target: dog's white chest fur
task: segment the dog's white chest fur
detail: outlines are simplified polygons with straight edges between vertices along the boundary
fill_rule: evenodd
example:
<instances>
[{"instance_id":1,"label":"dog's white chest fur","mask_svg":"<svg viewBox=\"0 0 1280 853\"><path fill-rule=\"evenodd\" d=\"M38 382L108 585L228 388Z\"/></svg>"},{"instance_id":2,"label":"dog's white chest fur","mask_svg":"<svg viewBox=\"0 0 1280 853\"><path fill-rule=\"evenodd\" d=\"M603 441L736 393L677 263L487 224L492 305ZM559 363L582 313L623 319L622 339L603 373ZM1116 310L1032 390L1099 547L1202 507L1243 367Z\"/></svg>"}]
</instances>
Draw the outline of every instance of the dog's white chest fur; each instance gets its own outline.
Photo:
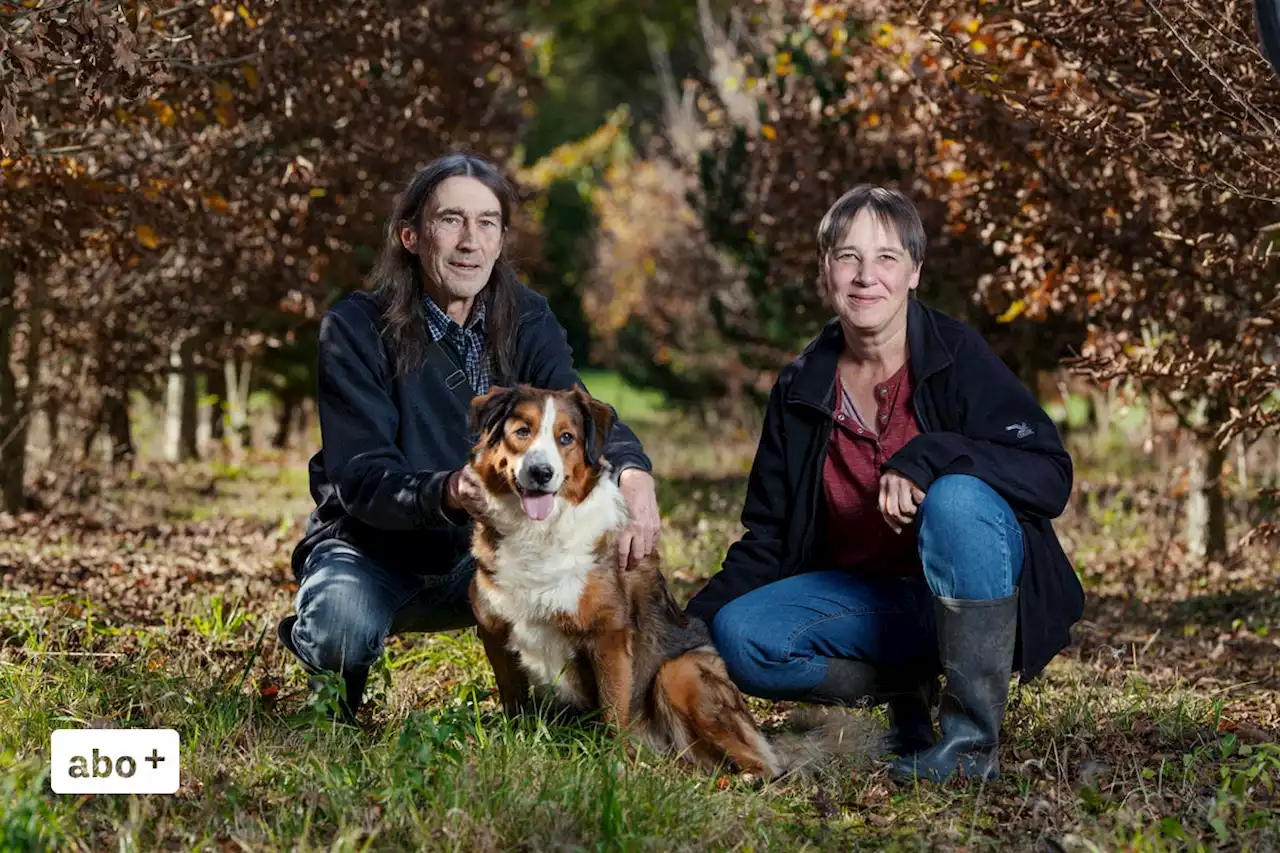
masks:
<instances>
[{"instance_id":1,"label":"dog's white chest fur","mask_svg":"<svg viewBox=\"0 0 1280 853\"><path fill-rule=\"evenodd\" d=\"M518 499L490 499L491 524L504 535L497 547L493 567L492 585L484 589L488 605L511 625L509 647L517 653L532 682L541 685L563 684L560 678L576 652L572 641L555 625L555 617L576 613L590 573L598 567L597 544L603 534L624 528L627 520L626 507L616 484L603 477L583 502L574 506L557 497L555 510L545 522L531 521L521 508Z\"/></svg>"}]
</instances>

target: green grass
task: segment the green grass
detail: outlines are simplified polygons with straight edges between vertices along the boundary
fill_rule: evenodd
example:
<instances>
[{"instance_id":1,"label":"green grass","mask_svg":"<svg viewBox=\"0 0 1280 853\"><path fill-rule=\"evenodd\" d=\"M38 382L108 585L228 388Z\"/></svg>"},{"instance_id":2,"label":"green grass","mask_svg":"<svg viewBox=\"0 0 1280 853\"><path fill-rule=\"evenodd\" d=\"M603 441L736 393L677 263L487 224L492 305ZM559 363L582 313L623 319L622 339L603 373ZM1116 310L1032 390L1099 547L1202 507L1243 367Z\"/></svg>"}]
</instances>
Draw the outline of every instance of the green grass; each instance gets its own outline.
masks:
<instances>
[{"instance_id":1,"label":"green grass","mask_svg":"<svg viewBox=\"0 0 1280 853\"><path fill-rule=\"evenodd\" d=\"M376 708L359 728L336 724L328 717L337 690L308 695L299 672L272 643L257 642L270 617L258 612L215 630L191 620L163 629L113 628L61 612L58 600L11 596L2 602L18 630L9 635L0 672L0 752L12 766L1 786L0 849L218 850L400 850L740 850L955 849L1028 849L1041 834L1051 833L1068 849L1197 850L1188 840L1270 843L1280 838L1270 799L1280 778L1280 747L1248 744L1217 732L1215 703L1192 692L1154 690L1136 674L1117 680L1086 666L1060 666L1046 685L1028 689L1010 717L1002 780L983 786L896 788L876 772L836 771L818 781L754 789L736 778L698 777L650 753L633 758L596 722L566 724L534 714L511 721L496 709L482 653L470 633L394 640L372 688ZM182 737L182 788L175 796L55 796L48 790L47 746L55 728L104 725L177 729ZM286 682L279 698L262 695L261 683L282 674Z\"/></svg>"},{"instance_id":2,"label":"green grass","mask_svg":"<svg viewBox=\"0 0 1280 853\"><path fill-rule=\"evenodd\" d=\"M612 371L584 369L579 372L581 379L593 396L614 406L621 420L643 424L663 421L670 413L669 407L662 393L654 390L637 388Z\"/></svg>"},{"instance_id":3,"label":"green grass","mask_svg":"<svg viewBox=\"0 0 1280 853\"><path fill-rule=\"evenodd\" d=\"M627 760L620 743L594 724L558 725L535 716L510 721L492 706L482 652L472 637L443 636L396 644L379 672L396 677L407 669L440 666L462 676L419 708L384 710L363 730L333 723L327 714L336 694L305 695L297 669L270 649L268 670L290 670L295 696L270 703L244 678L256 661L263 616L253 615L217 630L193 621L181 645L174 630L109 631L97 625L96 655L131 644L132 653L89 663L81 656L88 625L56 617L57 600L36 610L24 596L3 602L23 627L23 645L10 645L0 672L0 751L13 761L0 836L19 849L84 845L92 849L109 837L129 850L198 849L231 838L257 849L355 849L369 841L374 849L545 849L582 844L603 849L657 848L684 837L684 849L767 843L778 836L768 803L741 787L708 795L714 781ZM172 797L57 797L48 793L44 760L54 729L104 723L177 729L183 741L182 790ZM147 663L164 653L165 666L154 669ZM386 697L375 684L374 700Z\"/></svg>"},{"instance_id":4,"label":"green grass","mask_svg":"<svg viewBox=\"0 0 1280 853\"><path fill-rule=\"evenodd\" d=\"M76 517L14 521L0 544L0 850L298 850L757 850L1266 850L1280 848L1276 784L1280 784L1280 691L1274 677L1277 566L1274 555L1243 555L1226 570L1211 573L1164 556L1158 506L1128 499L1143 483L1072 507L1057 526L1089 582L1090 604L1075 645L1053 662L1041 680L1020 690L1006 718L1001 780L987 784L899 787L865 763L833 764L817 779L754 788L736 777L699 777L649 752L632 757L597 723L501 715L492 696L493 679L474 631L394 637L373 677L359 728L335 724L330 715L340 687L333 678L314 696L298 663L275 641L274 623L292 607L288 557L309 506L301 459L258 455L235 469L213 464L149 467ZM610 377L587 374L588 385L634 423L658 468L665 570L682 600L710 575L741 531L737 520L755 436L708 432ZM175 727L182 736L182 789L174 796L57 796L48 787L49 738L57 727ZM752 700L751 707L770 729L782 724L797 706Z\"/></svg>"}]
</instances>

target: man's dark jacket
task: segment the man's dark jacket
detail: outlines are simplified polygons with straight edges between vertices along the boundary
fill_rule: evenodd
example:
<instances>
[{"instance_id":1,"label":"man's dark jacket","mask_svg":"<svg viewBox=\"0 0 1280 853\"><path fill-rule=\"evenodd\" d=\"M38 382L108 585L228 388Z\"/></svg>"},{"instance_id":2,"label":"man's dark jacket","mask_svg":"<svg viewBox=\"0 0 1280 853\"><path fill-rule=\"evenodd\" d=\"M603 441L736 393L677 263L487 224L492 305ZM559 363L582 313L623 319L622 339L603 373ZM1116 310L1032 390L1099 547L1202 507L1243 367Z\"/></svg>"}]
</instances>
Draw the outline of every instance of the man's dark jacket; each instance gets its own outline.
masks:
<instances>
[{"instance_id":1,"label":"man's dark jacket","mask_svg":"<svg viewBox=\"0 0 1280 853\"><path fill-rule=\"evenodd\" d=\"M429 363L410 373L395 377L379 309L371 293L356 291L337 303L322 318L319 335L318 404L322 446L309 462L310 489L317 506L309 518L305 535L293 552L292 568L299 579L307 556L318 542L331 537L347 541L387 568L418 574L448 573L468 549L471 525L443 511L442 492L450 473L466 465L469 449L468 408L445 383L445 373ZM493 386L519 383L554 389L569 389L580 382L564 332L543 297L521 286L513 376L494 375ZM633 430L616 421L603 452L617 473L631 467L653 470Z\"/></svg>"},{"instance_id":2,"label":"man's dark jacket","mask_svg":"<svg viewBox=\"0 0 1280 853\"><path fill-rule=\"evenodd\" d=\"M1025 387L973 329L913 299L908 304L908 345L914 407L922 432L883 464L882 470L896 470L924 489L947 473L978 476L1008 501L1020 521L1025 538L1016 665L1025 681L1035 677L1070 640L1070 628L1083 614L1083 589L1050 524L1064 510L1072 490L1073 466L1052 421ZM844 339L838 322L833 320L780 375L771 393L759 446L750 474L742 520L746 535L730 547L720 572L692 599L686 610L710 624L722 606L749 591L794 574L829 568L823 507L822 472L833 422L837 363Z\"/></svg>"}]
</instances>

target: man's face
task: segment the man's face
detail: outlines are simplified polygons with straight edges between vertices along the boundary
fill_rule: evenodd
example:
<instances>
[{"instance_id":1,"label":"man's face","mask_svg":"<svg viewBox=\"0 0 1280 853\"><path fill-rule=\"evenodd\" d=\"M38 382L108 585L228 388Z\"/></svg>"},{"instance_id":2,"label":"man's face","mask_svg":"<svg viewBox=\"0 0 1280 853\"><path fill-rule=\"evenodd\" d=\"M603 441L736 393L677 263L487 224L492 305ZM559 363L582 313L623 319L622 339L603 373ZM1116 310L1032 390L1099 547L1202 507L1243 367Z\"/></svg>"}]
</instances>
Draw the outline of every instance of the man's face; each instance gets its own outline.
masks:
<instances>
[{"instance_id":1,"label":"man's face","mask_svg":"<svg viewBox=\"0 0 1280 853\"><path fill-rule=\"evenodd\" d=\"M827 298L847 328L871 334L883 331L900 318L911 291L918 285L920 271L909 255L895 229L886 226L869 210L863 208L854 219L843 236L830 251L823 265L822 280Z\"/></svg>"},{"instance_id":2,"label":"man's face","mask_svg":"<svg viewBox=\"0 0 1280 853\"><path fill-rule=\"evenodd\" d=\"M501 252L504 232L500 203L495 194L479 180L464 175L447 179L439 185L425 206L419 232L411 223L403 223L401 230L401 240L405 248L419 256L424 274L451 299L468 299L479 293L488 282L494 265Z\"/></svg>"}]
</instances>

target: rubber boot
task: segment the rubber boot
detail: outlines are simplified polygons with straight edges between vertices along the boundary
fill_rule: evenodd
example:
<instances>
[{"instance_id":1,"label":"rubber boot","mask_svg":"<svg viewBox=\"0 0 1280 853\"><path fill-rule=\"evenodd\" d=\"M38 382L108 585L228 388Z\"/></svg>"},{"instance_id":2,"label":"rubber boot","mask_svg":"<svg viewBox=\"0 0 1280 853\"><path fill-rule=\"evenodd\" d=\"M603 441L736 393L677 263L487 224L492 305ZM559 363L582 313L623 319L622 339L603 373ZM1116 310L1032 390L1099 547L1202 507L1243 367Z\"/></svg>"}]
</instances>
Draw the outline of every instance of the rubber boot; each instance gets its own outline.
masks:
<instances>
[{"instance_id":1,"label":"rubber boot","mask_svg":"<svg viewBox=\"0 0 1280 853\"><path fill-rule=\"evenodd\" d=\"M868 707L887 703L890 724L887 743L887 753L900 756L911 754L927 748L936 741L931 718L932 687L936 691L936 677L896 685L867 662L843 658L830 658L824 680L804 697L804 701L846 707Z\"/></svg>"},{"instance_id":2,"label":"rubber boot","mask_svg":"<svg viewBox=\"0 0 1280 853\"><path fill-rule=\"evenodd\" d=\"M1018 592L1006 598L986 601L959 600L935 596L939 652L946 683L941 695L938 717L942 737L933 747L889 762L889 775L902 783L921 778L943 782L958 772L963 776L988 780L999 779L998 745L1000 728L1007 702L1018 621Z\"/></svg>"}]
</instances>

